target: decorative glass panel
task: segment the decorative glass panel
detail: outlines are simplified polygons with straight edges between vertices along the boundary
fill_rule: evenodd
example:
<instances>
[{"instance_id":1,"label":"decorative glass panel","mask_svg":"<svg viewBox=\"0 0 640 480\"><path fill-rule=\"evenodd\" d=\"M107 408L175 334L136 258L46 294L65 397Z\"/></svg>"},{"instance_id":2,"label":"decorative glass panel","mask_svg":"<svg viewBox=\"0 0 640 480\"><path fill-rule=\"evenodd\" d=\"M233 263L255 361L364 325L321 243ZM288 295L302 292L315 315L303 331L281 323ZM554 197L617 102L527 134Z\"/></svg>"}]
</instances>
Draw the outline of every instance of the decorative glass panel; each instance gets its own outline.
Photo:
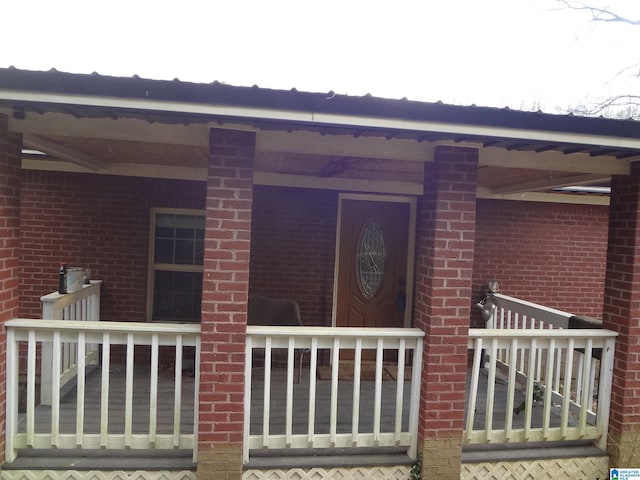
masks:
<instances>
[{"instance_id":1,"label":"decorative glass panel","mask_svg":"<svg viewBox=\"0 0 640 480\"><path fill-rule=\"evenodd\" d=\"M363 228L360 235L357 254L357 276L362 295L367 299L373 298L378 292L383 282L385 272L386 250L384 237L382 229L377 221L369 221Z\"/></svg>"}]
</instances>

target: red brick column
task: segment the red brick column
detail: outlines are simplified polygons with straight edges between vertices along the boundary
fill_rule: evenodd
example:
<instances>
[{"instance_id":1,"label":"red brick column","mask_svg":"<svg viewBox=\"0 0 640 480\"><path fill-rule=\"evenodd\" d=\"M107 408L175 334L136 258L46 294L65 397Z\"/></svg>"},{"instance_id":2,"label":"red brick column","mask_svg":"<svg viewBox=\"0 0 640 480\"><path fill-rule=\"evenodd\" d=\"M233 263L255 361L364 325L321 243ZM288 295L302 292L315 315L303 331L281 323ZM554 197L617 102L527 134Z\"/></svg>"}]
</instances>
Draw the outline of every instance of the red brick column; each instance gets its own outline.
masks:
<instances>
[{"instance_id":1,"label":"red brick column","mask_svg":"<svg viewBox=\"0 0 640 480\"><path fill-rule=\"evenodd\" d=\"M218 129L212 129L210 133L210 151L207 190L204 268L203 283L201 355L198 446L198 480L240 480L242 473L242 455L246 318L248 288L252 198L252 180L256 133Z\"/></svg>"},{"instance_id":2,"label":"red brick column","mask_svg":"<svg viewBox=\"0 0 640 480\"><path fill-rule=\"evenodd\" d=\"M0 114L0 288L0 323L18 316L19 300L19 223L21 146L22 141L20 136L8 133L8 120L6 116ZM6 330L0 326L0 462L4 461L6 402Z\"/></svg>"},{"instance_id":3,"label":"red brick column","mask_svg":"<svg viewBox=\"0 0 640 480\"><path fill-rule=\"evenodd\" d=\"M434 162L425 165L425 193L418 205L415 320L415 326L425 331L419 426L419 449L423 455L422 478L460 479L461 453L463 435L465 389L467 369L467 343L471 303L471 293L476 212L476 193L478 154L476 149L451 147L437 147Z\"/></svg>"},{"instance_id":4,"label":"red brick column","mask_svg":"<svg viewBox=\"0 0 640 480\"><path fill-rule=\"evenodd\" d=\"M610 465L614 467L638 467L640 463L640 165L634 162L630 176L613 177L610 206L607 263L605 286L603 327L620 333L616 341L616 346L610 415L609 439Z\"/></svg>"}]
</instances>

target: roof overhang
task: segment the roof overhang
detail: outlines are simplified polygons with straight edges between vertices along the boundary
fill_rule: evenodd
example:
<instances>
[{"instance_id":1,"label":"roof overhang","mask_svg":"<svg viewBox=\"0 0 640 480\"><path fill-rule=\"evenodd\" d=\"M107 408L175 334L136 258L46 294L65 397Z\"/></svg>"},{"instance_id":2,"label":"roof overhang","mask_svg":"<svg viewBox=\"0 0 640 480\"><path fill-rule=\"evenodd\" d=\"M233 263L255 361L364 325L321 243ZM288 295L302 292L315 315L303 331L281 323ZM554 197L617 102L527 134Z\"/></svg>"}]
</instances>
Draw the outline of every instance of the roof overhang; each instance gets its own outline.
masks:
<instances>
[{"instance_id":1,"label":"roof overhang","mask_svg":"<svg viewBox=\"0 0 640 480\"><path fill-rule=\"evenodd\" d=\"M524 198L523 192L532 200L565 185L607 184L611 175L628 175L630 162L640 159L640 122L550 114L471 106L467 107L381 98L264 89L256 87L236 87L218 83L206 84L48 72L33 72L0 68L0 112L10 116L10 129L23 134L25 146L45 151L60 161L73 163L75 170L120 174L134 171L132 166L113 166L99 154L93 155L86 149L103 141L156 143L192 148L191 155L199 148L206 155L209 127L250 129L257 131L257 148L267 155L271 152L339 157L376 158L401 162L421 162L432 160L434 147L442 144L473 147L480 149L480 196L491 198ZM178 178L179 165L158 165L156 170ZM261 172L266 182L278 182L271 172ZM202 177L202 166L195 166L190 178ZM46 164L44 159L30 159L35 168ZM297 180L283 176L281 180L285 183ZM567 194L555 193L560 198L567 198ZM345 188L341 180L336 188ZM309 179L296 179L303 183Z\"/></svg>"}]
</instances>

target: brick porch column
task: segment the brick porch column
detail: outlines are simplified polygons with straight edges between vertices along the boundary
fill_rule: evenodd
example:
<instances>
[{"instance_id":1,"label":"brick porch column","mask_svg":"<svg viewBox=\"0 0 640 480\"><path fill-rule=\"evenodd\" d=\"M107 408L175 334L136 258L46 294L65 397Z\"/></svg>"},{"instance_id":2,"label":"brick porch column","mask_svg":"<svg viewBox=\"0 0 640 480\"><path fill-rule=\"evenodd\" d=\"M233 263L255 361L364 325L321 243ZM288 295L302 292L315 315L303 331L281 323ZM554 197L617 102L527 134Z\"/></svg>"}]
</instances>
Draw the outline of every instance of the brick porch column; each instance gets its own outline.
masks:
<instances>
[{"instance_id":1,"label":"brick porch column","mask_svg":"<svg viewBox=\"0 0 640 480\"><path fill-rule=\"evenodd\" d=\"M638 467L640 463L640 164L632 163L630 176L620 176L612 178L612 185L610 205L607 262L604 302L603 328L617 331L619 335L616 340L616 346L610 415L609 439L610 465L614 467Z\"/></svg>"},{"instance_id":2,"label":"brick porch column","mask_svg":"<svg viewBox=\"0 0 640 480\"><path fill-rule=\"evenodd\" d=\"M203 282L200 391L199 404L198 461L197 474L199 480L239 480L242 474L243 413L246 324L246 311L248 291L252 196L252 179L255 148L255 133L211 128L206 210L205 245Z\"/></svg>"},{"instance_id":3,"label":"brick porch column","mask_svg":"<svg viewBox=\"0 0 640 480\"><path fill-rule=\"evenodd\" d=\"M0 114L0 265L0 325L12 318L18 317L19 303L19 258L18 254L19 246L19 225L20 183L21 153L22 140L20 135L8 133L8 120L6 116ZM5 443L6 389L6 330L0 326L0 463L4 462Z\"/></svg>"},{"instance_id":4,"label":"brick porch column","mask_svg":"<svg viewBox=\"0 0 640 480\"><path fill-rule=\"evenodd\" d=\"M415 326L425 331L419 426L419 438L418 451L423 453L422 479L459 479L461 470L461 451L463 439L465 389L467 369L467 345L470 317L476 210L476 193L478 154L476 148L436 147L435 162L425 164L425 193L418 205Z\"/></svg>"}]
</instances>

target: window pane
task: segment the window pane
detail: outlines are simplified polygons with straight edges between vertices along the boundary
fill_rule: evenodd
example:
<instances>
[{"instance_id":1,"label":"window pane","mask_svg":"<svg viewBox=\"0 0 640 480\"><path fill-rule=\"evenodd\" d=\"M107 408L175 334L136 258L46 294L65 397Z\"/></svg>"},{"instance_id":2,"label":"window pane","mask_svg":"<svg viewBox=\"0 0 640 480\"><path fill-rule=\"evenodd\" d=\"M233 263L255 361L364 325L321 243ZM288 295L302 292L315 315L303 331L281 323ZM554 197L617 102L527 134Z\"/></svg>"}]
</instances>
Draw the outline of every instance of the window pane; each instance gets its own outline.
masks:
<instances>
[{"instance_id":1,"label":"window pane","mask_svg":"<svg viewBox=\"0 0 640 480\"><path fill-rule=\"evenodd\" d=\"M181 272L155 271L154 308L154 320L166 321L200 322L202 286L202 272Z\"/></svg>"},{"instance_id":2,"label":"window pane","mask_svg":"<svg viewBox=\"0 0 640 480\"><path fill-rule=\"evenodd\" d=\"M169 239L158 239L157 237L155 244L155 255L154 261L157 263L174 263L173 256L173 240Z\"/></svg>"},{"instance_id":3,"label":"window pane","mask_svg":"<svg viewBox=\"0 0 640 480\"><path fill-rule=\"evenodd\" d=\"M201 265L203 262L202 245L198 242L203 241L205 220L203 215L188 215L161 213L156 213L154 262L181 265Z\"/></svg>"},{"instance_id":4,"label":"window pane","mask_svg":"<svg viewBox=\"0 0 640 480\"><path fill-rule=\"evenodd\" d=\"M174 263L179 264L194 264L194 240L176 240L175 245L175 259Z\"/></svg>"},{"instance_id":5,"label":"window pane","mask_svg":"<svg viewBox=\"0 0 640 480\"><path fill-rule=\"evenodd\" d=\"M196 240L195 245L194 260L194 264L199 265L203 265L204 249L204 241L202 240Z\"/></svg>"}]
</instances>

